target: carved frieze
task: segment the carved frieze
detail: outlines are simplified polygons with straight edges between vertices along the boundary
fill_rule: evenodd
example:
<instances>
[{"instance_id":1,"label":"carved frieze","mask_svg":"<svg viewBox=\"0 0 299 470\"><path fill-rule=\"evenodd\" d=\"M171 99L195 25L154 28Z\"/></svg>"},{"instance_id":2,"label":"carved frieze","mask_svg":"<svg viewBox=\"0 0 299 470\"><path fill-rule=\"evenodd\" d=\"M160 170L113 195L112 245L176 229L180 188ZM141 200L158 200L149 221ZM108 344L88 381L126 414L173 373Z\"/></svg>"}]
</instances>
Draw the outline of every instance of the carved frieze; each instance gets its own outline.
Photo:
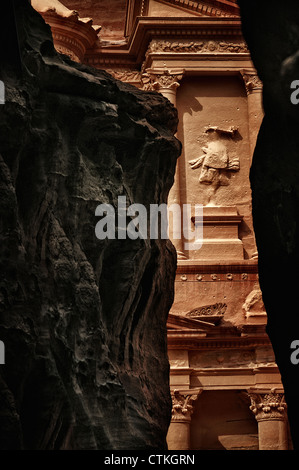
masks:
<instances>
[{"instance_id":1,"label":"carved frieze","mask_svg":"<svg viewBox=\"0 0 299 470\"><path fill-rule=\"evenodd\" d=\"M136 70L132 70L128 69L129 70L123 69L106 69L107 72L115 78L123 82L142 86L142 76L140 71Z\"/></svg>"},{"instance_id":2,"label":"carved frieze","mask_svg":"<svg viewBox=\"0 0 299 470\"><path fill-rule=\"evenodd\" d=\"M176 53L206 53L210 54L212 53L216 54L227 53L249 53L248 47L244 41L238 41L234 42L232 41L214 40L188 41L190 42L179 41L175 41L159 40L153 39L150 43L147 53L159 53L163 52Z\"/></svg>"},{"instance_id":3,"label":"carved frieze","mask_svg":"<svg viewBox=\"0 0 299 470\"><path fill-rule=\"evenodd\" d=\"M218 315L223 316L228 306L224 303L217 303L211 305L198 307L187 313L186 316L196 318L196 317L207 316L211 316Z\"/></svg>"}]
</instances>

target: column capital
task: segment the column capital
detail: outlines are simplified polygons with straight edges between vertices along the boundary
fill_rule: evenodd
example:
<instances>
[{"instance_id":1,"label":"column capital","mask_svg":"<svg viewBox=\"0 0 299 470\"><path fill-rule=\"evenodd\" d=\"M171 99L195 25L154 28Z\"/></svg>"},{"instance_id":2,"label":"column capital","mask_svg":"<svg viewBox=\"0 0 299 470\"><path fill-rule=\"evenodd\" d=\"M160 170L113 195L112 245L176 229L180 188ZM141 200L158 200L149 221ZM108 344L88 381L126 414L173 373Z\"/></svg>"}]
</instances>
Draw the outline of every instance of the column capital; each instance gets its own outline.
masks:
<instances>
[{"instance_id":1,"label":"column capital","mask_svg":"<svg viewBox=\"0 0 299 470\"><path fill-rule=\"evenodd\" d=\"M285 401L284 393L278 393L273 389L267 392L248 392L251 402L250 409L254 414L257 421L265 421L280 420L284 421L286 418L286 413L287 405Z\"/></svg>"},{"instance_id":2,"label":"column capital","mask_svg":"<svg viewBox=\"0 0 299 470\"><path fill-rule=\"evenodd\" d=\"M182 80L184 73L184 69L171 69L165 68L163 69L146 69L142 75L143 89L147 91L156 91L161 92L166 89L175 91L180 85L180 81Z\"/></svg>"},{"instance_id":3,"label":"column capital","mask_svg":"<svg viewBox=\"0 0 299 470\"><path fill-rule=\"evenodd\" d=\"M250 71L246 70L241 70L240 73L244 81L245 86L247 94L248 95L249 95L255 92L262 92L263 88L263 83L254 70Z\"/></svg>"},{"instance_id":4,"label":"column capital","mask_svg":"<svg viewBox=\"0 0 299 470\"><path fill-rule=\"evenodd\" d=\"M197 390L193 392L192 390L187 392L185 391L175 390L171 392L172 402L172 422L191 422L191 417L193 413L195 404L200 395L203 390Z\"/></svg>"}]
</instances>

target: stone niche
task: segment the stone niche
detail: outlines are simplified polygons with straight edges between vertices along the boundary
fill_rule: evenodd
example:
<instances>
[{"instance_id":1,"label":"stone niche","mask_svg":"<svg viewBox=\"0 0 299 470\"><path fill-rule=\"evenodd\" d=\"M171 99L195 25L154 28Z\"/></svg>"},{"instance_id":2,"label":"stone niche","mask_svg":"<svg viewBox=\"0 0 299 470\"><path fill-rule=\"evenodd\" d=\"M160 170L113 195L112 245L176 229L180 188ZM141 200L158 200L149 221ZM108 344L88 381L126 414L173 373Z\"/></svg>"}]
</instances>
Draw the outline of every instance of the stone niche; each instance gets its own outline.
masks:
<instances>
[{"instance_id":1,"label":"stone niche","mask_svg":"<svg viewBox=\"0 0 299 470\"><path fill-rule=\"evenodd\" d=\"M196 403L191 423L191 448L195 450L258 450L259 446L258 437L258 428L257 423L252 413L249 408L250 402L242 392L233 390L229 391L203 391L199 399Z\"/></svg>"},{"instance_id":2,"label":"stone niche","mask_svg":"<svg viewBox=\"0 0 299 470\"><path fill-rule=\"evenodd\" d=\"M200 250L188 253L189 259L250 259L256 251L251 215L251 191L248 178L251 162L249 139L247 94L241 74L218 76L184 76L177 93L177 105L179 117L178 137L184 146L179 164L181 203L195 205L201 203L204 207L204 244Z\"/></svg>"}]
</instances>

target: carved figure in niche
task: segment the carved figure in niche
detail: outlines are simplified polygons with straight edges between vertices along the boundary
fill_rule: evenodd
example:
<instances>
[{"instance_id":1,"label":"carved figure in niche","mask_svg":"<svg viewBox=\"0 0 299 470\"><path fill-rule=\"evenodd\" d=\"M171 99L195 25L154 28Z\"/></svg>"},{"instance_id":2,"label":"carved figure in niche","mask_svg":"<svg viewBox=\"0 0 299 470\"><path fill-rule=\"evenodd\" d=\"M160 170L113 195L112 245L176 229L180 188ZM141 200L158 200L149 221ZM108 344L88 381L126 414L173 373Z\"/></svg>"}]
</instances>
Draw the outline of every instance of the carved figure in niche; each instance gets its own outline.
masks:
<instances>
[{"instance_id":1,"label":"carved figure in niche","mask_svg":"<svg viewBox=\"0 0 299 470\"><path fill-rule=\"evenodd\" d=\"M193 170L201 168L199 179L199 182L203 184L212 185L216 187L229 185L229 171L240 171L240 162L238 157L230 158L225 144L220 141L212 141L206 146L202 148L204 154L200 156L201 157L188 162Z\"/></svg>"}]
</instances>

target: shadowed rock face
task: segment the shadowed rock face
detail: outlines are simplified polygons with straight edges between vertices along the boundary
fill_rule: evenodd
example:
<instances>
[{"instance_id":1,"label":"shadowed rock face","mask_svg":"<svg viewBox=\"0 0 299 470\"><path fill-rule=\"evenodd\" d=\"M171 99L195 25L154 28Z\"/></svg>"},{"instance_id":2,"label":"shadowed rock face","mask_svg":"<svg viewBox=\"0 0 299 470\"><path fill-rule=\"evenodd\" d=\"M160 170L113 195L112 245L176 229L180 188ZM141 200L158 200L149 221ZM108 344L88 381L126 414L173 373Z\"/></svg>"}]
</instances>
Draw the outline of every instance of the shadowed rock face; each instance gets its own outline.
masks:
<instances>
[{"instance_id":1,"label":"shadowed rock face","mask_svg":"<svg viewBox=\"0 0 299 470\"><path fill-rule=\"evenodd\" d=\"M267 330L273 346L285 390L292 436L294 447L299 449L299 411L298 388L299 365L292 364L290 357L292 352L291 343L299 338L299 313L298 309L299 283L299 150L299 106L291 103L290 96L293 91L290 87L293 80L299 80L299 14L298 5L291 1L282 2L278 1L266 2L239 0L242 18L244 36L248 43L255 66L264 85L263 93L265 117L261 127L253 159L251 174L251 180L253 199L253 218L259 254L259 270L260 282L268 317Z\"/></svg>"},{"instance_id":2,"label":"shadowed rock face","mask_svg":"<svg viewBox=\"0 0 299 470\"><path fill-rule=\"evenodd\" d=\"M95 208L103 202L116 206L118 196L126 195L128 203L157 204L165 202L174 177L176 160L180 153L180 143L174 138L178 118L173 107L160 94L143 92L114 80L107 74L71 62L54 51L49 28L29 4L19 1L16 10L24 73L19 77L2 64L0 77L6 84L6 104L0 107L0 271L0 339L5 343L6 363L0 366L0 449L164 449L171 414L166 337L166 318L173 300L173 287L176 264L175 249L167 240L98 240L95 235Z\"/></svg>"}]
</instances>

